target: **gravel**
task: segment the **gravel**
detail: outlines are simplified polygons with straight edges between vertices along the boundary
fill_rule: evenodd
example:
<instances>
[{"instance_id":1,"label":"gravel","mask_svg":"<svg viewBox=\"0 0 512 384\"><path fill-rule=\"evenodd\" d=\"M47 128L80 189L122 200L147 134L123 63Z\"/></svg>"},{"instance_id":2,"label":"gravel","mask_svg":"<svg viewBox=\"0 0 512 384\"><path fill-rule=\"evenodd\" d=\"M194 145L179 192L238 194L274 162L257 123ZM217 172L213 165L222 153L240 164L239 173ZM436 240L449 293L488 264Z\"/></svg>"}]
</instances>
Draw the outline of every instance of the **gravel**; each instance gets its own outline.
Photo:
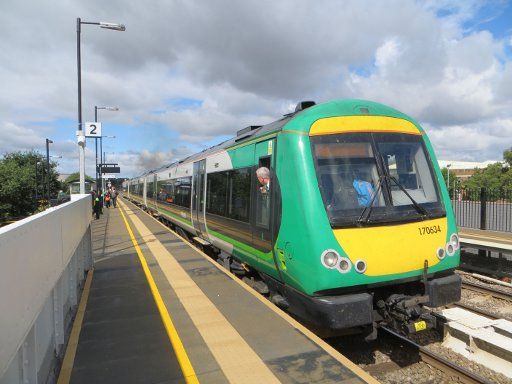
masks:
<instances>
[{"instance_id":1,"label":"gravel","mask_svg":"<svg viewBox=\"0 0 512 384\"><path fill-rule=\"evenodd\" d=\"M465 282L477 284L494 289L506 294L512 295L512 288L507 287L499 284L495 284L484 280L479 279L467 274L463 273L460 274L463 283Z\"/></svg>"},{"instance_id":2,"label":"gravel","mask_svg":"<svg viewBox=\"0 0 512 384\"><path fill-rule=\"evenodd\" d=\"M512 301L504 300L496 298L480 293L469 290L463 289L461 298L460 303L479 309L484 310L494 315L499 318L503 318L512 321Z\"/></svg>"},{"instance_id":3,"label":"gravel","mask_svg":"<svg viewBox=\"0 0 512 384\"><path fill-rule=\"evenodd\" d=\"M428 346L428 349L445 357L455 364L459 365L468 369L476 373L494 383L501 384L510 384L512 381L512 379L507 377L473 361L469 360L463 356L445 347L443 347L441 343L435 343Z\"/></svg>"}]
</instances>

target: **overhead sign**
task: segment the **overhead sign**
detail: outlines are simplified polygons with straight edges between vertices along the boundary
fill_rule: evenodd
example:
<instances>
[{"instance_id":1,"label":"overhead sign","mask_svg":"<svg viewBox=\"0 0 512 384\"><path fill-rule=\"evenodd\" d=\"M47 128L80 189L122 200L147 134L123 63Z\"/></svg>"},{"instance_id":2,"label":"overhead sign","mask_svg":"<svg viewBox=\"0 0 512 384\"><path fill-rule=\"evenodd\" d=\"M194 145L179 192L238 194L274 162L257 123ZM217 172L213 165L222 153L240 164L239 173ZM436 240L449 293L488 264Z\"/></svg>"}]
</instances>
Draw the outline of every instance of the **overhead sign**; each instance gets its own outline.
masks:
<instances>
[{"instance_id":1,"label":"overhead sign","mask_svg":"<svg viewBox=\"0 0 512 384\"><path fill-rule=\"evenodd\" d=\"M104 174L109 173L113 174L120 173L120 167L115 167L111 166L107 167L108 166L103 166L101 172Z\"/></svg>"},{"instance_id":2,"label":"overhead sign","mask_svg":"<svg viewBox=\"0 0 512 384\"><path fill-rule=\"evenodd\" d=\"M99 122L86 122L85 125L85 133L86 137L100 137L102 136L101 131L101 123Z\"/></svg>"}]
</instances>

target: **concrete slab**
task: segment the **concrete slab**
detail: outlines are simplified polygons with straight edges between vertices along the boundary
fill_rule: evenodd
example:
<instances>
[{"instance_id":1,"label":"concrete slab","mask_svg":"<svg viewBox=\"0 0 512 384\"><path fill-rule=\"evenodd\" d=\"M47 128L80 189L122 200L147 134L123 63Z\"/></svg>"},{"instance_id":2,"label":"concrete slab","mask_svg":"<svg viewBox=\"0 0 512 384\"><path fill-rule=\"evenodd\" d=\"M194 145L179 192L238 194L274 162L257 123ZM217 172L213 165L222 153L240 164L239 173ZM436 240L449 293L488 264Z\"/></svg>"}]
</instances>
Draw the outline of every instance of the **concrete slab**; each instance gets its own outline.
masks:
<instances>
[{"instance_id":1,"label":"concrete slab","mask_svg":"<svg viewBox=\"0 0 512 384\"><path fill-rule=\"evenodd\" d=\"M445 334L443 345L449 348L471 360L475 361L507 376L512 378L512 322L503 319L493 320L484 317L465 310L461 308L451 308L442 311L443 315L449 320L445 326Z\"/></svg>"}]
</instances>

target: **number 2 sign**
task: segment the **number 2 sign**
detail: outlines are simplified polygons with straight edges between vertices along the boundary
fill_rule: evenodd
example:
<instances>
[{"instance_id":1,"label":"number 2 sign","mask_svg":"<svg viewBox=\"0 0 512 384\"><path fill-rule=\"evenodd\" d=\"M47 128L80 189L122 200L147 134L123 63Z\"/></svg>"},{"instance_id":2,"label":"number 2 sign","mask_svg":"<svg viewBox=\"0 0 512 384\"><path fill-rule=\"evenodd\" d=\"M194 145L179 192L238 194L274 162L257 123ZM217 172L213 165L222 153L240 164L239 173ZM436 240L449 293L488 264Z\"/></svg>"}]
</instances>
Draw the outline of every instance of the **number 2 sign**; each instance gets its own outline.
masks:
<instances>
[{"instance_id":1,"label":"number 2 sign","mask_svg":"<svg viewBox=\"0 0 512 384\"><path fill-rule=\"evenodd\" d=\"M88 137L101 137L101 123L99 122L86 122L85 125L85 136Z\"/></svg>"}]
</instances>

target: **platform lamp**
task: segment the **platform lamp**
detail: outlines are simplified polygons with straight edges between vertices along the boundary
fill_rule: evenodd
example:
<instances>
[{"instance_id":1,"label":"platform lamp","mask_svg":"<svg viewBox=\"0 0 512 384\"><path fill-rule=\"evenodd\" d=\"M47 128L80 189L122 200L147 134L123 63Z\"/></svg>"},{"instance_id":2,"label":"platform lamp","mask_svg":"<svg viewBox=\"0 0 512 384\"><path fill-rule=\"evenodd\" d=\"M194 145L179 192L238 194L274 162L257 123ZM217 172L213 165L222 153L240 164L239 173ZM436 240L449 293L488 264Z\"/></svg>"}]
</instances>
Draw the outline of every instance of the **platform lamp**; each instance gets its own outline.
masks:
<instances>
[{"instance_id":1,"label":"platform lamp","mask_svg":"<svg viewBox=\"0 0 512 384\"><path fill-rule=\"evenodd\" d=\"M39 184L38 175L38 167L41 163L41 161L36 161L35 168L35 195L36 205L39 197L38 194L38 182ZM43 192L44 194L44 191Z\"/></svg>"},{"instance_id":2,"label":"platform lamp","mask_svg":"<svg viewBox=\"0 0 512 384\"><path fill-rule=\"evenodd\" d=\"M80 193L85 194L85 137L82 128L82 108L81 85L81 43L80 45L81 28L82 24L87 25L96 25L102 28L120 31L125 31L126 27L122 24L103 22L87 22L81 21L81 18L77 18L77 67L78 89L78 131L77 131L79 150L79 162L80 184Z\"/></svg>"},{"instance_id":3,"label":"platform lamp","mask_svg":"<svg viewBox=\"0 0 512 384\"><path fill-rule=\"evenodd\" d=\"M49 144L51 144L54 142L46 137L46 156L47 176L47 198L48 206L50 203L50 161L49 148Z\"/></svg>"},{"instance_id":4,"label":"platform lamp","mask_svg":"<svg viewBox=\"0 0 512 384\"><path fill-rule=\"evenodd\" d=\"M95 137L95 146L96 178L96 189L100 188L99 187L99 178L100 180L102 174L101 171L102 165L100 165L100 169L98 171L98 148L97 137ZM95 118L94 122L98 122L98 110L117 111L119 111L119 108L115 106L95 106ZM100 156L101 158L102 150L102 144L101 144L100 152ZM100 143L103 143L102 142L102 137L104 136L100 136ZM103 164L103 161L101 161L100 164Z\"/></svg>"}]
</instances>

